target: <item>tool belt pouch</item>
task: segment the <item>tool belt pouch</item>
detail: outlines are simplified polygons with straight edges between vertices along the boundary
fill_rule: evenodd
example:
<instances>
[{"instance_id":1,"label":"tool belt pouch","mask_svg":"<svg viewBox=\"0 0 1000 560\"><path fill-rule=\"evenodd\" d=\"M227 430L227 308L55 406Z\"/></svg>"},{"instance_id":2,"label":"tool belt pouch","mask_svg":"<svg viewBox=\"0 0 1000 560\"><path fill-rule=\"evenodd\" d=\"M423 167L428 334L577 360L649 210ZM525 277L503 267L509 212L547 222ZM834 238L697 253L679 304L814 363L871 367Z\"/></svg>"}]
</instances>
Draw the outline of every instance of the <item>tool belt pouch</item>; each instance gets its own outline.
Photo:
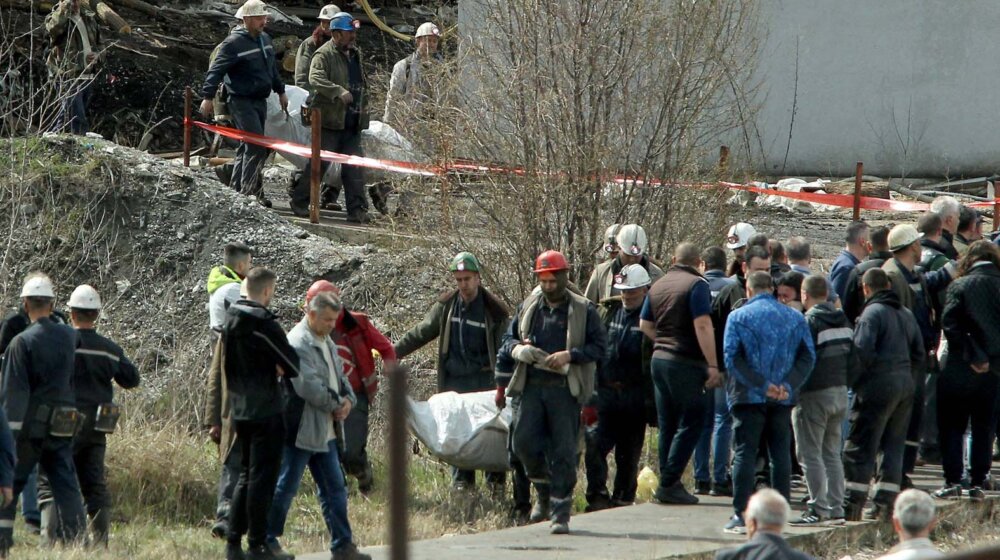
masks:
<instances>
[{"instance_id":1,"label":"tool belt pouch","mask_svg":"<svg viewBox=\"0 0 1000 560\"><path fill-rule=\"evenodd\" d=\"M121 413L120 407L113 403L105 403L98 406L94 426L94 431L107 434L111 434L115 432L116 426Z\"/></svg>"},{"instance_id":2,"label":"tool belt pouch","mask_svg":"<svg viewBox=\"0 0 1000 560\"><path fill-rule=\"evenodd\" d=\"M49 423L52 411L51 407L44 405L39 405L35 411L35 413L28 426L26 435L30 439L41 439L45 438L48 432Z\"/></svg>"},{"instance_id":3,"label":"tool belt pouch","mask_svg":"<svg viewBox=\"0 0 1000 560\"><path fill-rule=\"evenodd\" d=\"M311 126L311 110L308 103L304 103L300 108L300 116L301 122L303 126Z\"/></svg>"},{"instance_id":4,"label":"tool belt pouch","mask_svg":"<svg viewBox=\"0 0 1000 560\"><path fill-rule=\"evenodd\" d=\"M75 436L83 420L83 416L75 407L56 407L52 412L48 435L55 437L67 438Z\"/></svg>"}]
</instances>

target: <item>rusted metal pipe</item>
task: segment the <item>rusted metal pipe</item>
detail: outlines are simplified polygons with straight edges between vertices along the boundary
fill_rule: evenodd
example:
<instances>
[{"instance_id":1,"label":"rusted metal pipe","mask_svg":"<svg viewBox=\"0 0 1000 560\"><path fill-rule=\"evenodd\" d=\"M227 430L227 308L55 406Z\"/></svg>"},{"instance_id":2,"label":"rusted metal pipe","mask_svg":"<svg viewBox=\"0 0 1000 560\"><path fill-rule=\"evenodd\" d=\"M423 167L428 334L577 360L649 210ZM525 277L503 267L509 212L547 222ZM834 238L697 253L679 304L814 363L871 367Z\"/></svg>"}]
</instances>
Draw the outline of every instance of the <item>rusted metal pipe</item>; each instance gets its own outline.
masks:
<instances>
[{"instance_id":1,"label":"rusted metal pipe","mask_svg":"<svg viewBox=\"0 0 1000 560\"><path fill-rule=\"evenodd\" d=\"M318 224L320 216L320 196L321 162L320 156L321 146L321 114L319 108L311 108L311 161L310 190L309 218L311 223Z\"/></svg>"},{"instance_id":2,"label":"rusted metal pipe","mask_svg":"<svg viewBox=\"0 0 1000 560\"><path fill-rule=\"evenodd\" d=\"M729 147L725 145L721 145L719 149L718 171L721 176L725 175L728 168L728 161L730 153Z\"/></svg>"},{"instance_id":3,"label":"rusted metal pipe","mask_svg":"<svg viewBox=\"0 0 1000 560\"><path fill-rule=\"evenodd\" d=\"M858 161L856 165L856 171L855 184L853 208L853 221L860 221L861 191L862 187L863 167L863 162Z\"/></svg>"},{"instance_id":4,"label":"rusted metal pipe","mask_svg":"<svg viewBox=\"0 0 1000 560\"><path fill-rule=\"evenodd\" d=\"M191 86L187 86L185 89L184 116L183 131L183 164L186 168L190 166L191 136L191 115L193 94Z\"/></svg>"},{"instance_id":5,"label":"rusted metal pipe","mask_svg":"<svg viewBox=\"0 0 1000 560\"><path fill-rule=\"evenodd\" d=\"M408 488L407 465L408 452L407 447L407 414L408 408L406 400L408 370L396 363L388 368L389 389L389 432L388 436L389 450L389 543L391 560L408 560L408 528L407 524Z\"/></svg>"}]
</instances>

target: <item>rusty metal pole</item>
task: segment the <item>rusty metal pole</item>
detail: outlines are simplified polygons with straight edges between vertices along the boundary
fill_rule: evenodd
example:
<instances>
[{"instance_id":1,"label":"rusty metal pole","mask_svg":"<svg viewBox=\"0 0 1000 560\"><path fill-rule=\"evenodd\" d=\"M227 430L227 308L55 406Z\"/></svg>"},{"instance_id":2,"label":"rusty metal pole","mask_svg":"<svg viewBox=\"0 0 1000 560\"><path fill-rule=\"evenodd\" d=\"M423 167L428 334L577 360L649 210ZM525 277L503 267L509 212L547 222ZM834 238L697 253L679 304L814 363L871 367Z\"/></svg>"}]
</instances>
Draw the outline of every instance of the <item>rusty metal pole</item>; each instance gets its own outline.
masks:
<instances>
[{"instance_id":1,"label":"rusty metal pole","mask_svg":"<svg viewBox=\"0 0 1000 560\"><path fill-rule=\"evenodd\" d=\"M391 560L408 560L408 537L407 516L408 488L407 465L407 384L408 370L398 365L394 365L389 368L389 432L388 436L389 450L389 543Z\"/></svg>"},{"instance_id":2,"label":"rusty metal pole","mask_svg":"<svg viewBox=\"0 0 1000 560\"><path fill-rule=\"evenodd\" d=\"M319 108L311 108L311 163L309 217L311 223L318 224L320 216L320 197L321 163L320 155L321 147L321 114Z\"/></svg>"},{"instance_id":3,"label":"rusty metal pole","mask_svg":"<svg viewBox=\"0 0 1000 560\"><path fill-rule=\"evenodd\" d=\"M725 145L721 145L719 151L718 170L720 177L724 176L728 168L728 161L730 153L729 147Z\"/></svg>"},{"instance_id":4,"label":"rusty metal pole","mask_svg":"<svg viewBox=\"0 0 1000 560\"><path fill-rule=\"evenodd\" d=\"M853 221L860 221L861 192L863 171L863 162L858 161L856 165L856 171L853 208Z\"/></svg>"},{"instance_id":5,"label":"rusty metal pole","mask_svg":"<svg viewBox=\"0 0 1000 560\"><path fill-rule=\"evenodd\" d=\"M1000 230L1000 194L996 190L996 182L992 182L993 190L994 194L993 219L993 230L996 231Z\"/></svg>"},{"instance_id":6,"label":"rusty metal pole","mask_svg":"<svg viewBox=\"0 0 1000 560\"><path fill-rule=\"evenodd\" d=\"M190 166L191 136L191 119L193 92L190 86L187 86L185 90L183 133L183 164L186 168Z\"/></svg>"}]
</instances>

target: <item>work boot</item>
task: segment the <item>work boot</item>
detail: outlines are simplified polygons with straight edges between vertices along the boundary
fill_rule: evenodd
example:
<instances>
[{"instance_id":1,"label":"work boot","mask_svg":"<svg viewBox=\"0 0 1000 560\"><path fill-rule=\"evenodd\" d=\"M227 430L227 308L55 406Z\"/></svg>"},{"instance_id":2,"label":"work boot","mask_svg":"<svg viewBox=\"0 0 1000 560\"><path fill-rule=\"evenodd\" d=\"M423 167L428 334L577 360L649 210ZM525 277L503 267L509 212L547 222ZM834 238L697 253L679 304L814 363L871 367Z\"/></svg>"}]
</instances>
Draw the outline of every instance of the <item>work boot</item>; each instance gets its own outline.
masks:
<instances>
[{"instance_id":1,"label":"work boot","mask_svg":"<svg viewBox=\"0 0 1000 560\"><path fill-rule=\"evenodd\" d=\"M108 548L109 535L110 529L110 512L109 508L104 508L93 514L88 514L92 538L91 545L95 547L99 547Z\"/></svg>"},{"instance_id":2,"label":"work boot","mask_svg":"<svg viewBox=\"0 0 1000 560\"><path fill-rule=\"evenodd\" d=\"M293 214L297 217L305 218L310 216L309 207L304 207L298 206L293 202L290 201L290 208Z\"/></svg>"},{"instance_id":3,"label":"work boot","mask_svg":"<svg viewBox=\"0 0 1000 560\"><path fill-rule=\"evenodd\" d=\"M333 552L331 556L331 560L371 560L371 556L360 552L354 543L349 543Z\"/></svg>"},{"instance_id":4,"label":"work boot","mask_svg":"<svg viewBox=\"0 0 1000 560\"><path fill-rule=\"evenodd\" d=\"M696 480L695 491L695 495L709 495L711 490L711 482L707 480Z\"/></svg>"},{"instance_id":5,"label":"work boot","mask_svg":"<svg viewBox=\"0 0 1000 560\"><path fill-rule=\"evenodd\" d=\"M373 470L370 463L367 463L362 473L357 476L358 486L359 492L365 495L369 494L373 490L374 482Z\"/></svg>"},{"instance_id":6,"label":"work boot","mask_svg":"<svg viewBox=\"0 0 1000 560\"><path fill-rule=\"evenodd\" d=\"M550 498L551 510L551 521L550 532L553 534L569 534L569 523L572 506L572 495L565 498Z\"/></svg>"},{"instance_id":7,"label":"work boot","mask_svg":"<svg viewBox=\"0 0 1000 560\"><path fill-rule=\"evenodd\" d=\"M699 499L688 492L679 480L667 488L658 487L653 496L654 501L660 504L691 505L699 503Z\"/></svg>"},{"instance_id":8,"label":"work boot","mask_svg":"<svg viewBox=\"0 0 1000 560\"><path fill-rule=\"evenodd\" d=\"M283 549L279 541L275 540L267 543L268 548L273 556L275 560L294 560L295 558L294 554L289 553Z\"/></svg>"},{"instance_id":9,"label":"work boot","mask_svg":"<svg viewBox=\"0 0 1000 560\"><path fill-rule=\"evenodd\" d=\"M867 491L856 491L852 490L847 492L843 506L846 521L853 521L851 522L861 521L864 506L867 501L868 497Z\"/></svg>"},{"instance_id":10,"label":"work boot","mask_svg":"<svg viewBox=\"0 0 1000 560\"><path fill-rule=\"evenodd\" d=\"M268 544L249 547L246 554L246 560L294 560L294 555L288 555L286 552L285 556L276 556Z\"/></svg>"},{"instance_id":11,"label":"work boot","mask_svg":"<svg viewBox=\"0 0 1000 560\"><path fill-rule=\"evenodd\" d=\"M710 490L709 495L717 497L731 497L733 494L732 480L727 480L721 483L713 482Z\"/></svg>"},{"instance_id":12,"label":"work boot","mask_svg":"<svg viewBox=\"0 0 1000 560\"><path fill-rule=\"evenodd\" d=\"M379 213L383 215L388 215L389 213L387 202L388 195L391 191L391 188L387 188L377 185L368 187L368 193L371 200L372 204Z\"/></svg>"},{"instance_id":13,"label":"work boot","mask_svg":"<svg viewBox=\"0 0 1000 560\"><path fill-rule=\"evenodd\" d=\"M882 504L877 502L873 502L872 506L865 510L863 516L864 520L871 520L883 522L887 522L890 521L892 513L892 507L888 505Z\"/></svg>"},{"instance_id":14,"label":"work boot","mask_svg":"<svg viewBox=\"0 0 1000 560\"><path fill-rule=\"evenodd\" d=\"M228 519L217 519L213 524L211 528L211 534L213 538L221 539L225 539L229 531Z\"/></svg>"},{"instance_id":15,"label":"work boot","mask_svg":"<svg viewBox=\"0 0 1000 560\"><path fill-rule=\"evenodd\" d=\"M537 499L531 510L529 521L531 523L539 523L545 520L549 519L551 506L550 501L550 486L547 484L536 484Z\"/></svg>"},{"instance_id":16,"label":"work boot","mask_svg":"<svg viewBox=\"0 0 1000 560\"><path fill-rule=\"evenodd\" d=\"M611 501L607 493L598 493L598 494L586 497L588 503L585 509L585 512L591 512L600 511L612 507Z\"/></svg>"},{"instance_id":17,"label":"work boot","mask_svg":"<svg viewBox=\"0 0 1000 560\"><path fill-rule=\"evenodd\" d=\"M227 541L225 549L225 560L246 560L246 556L244 553L240 542Z\"/></svg>"},{"instance_id":18,"label":"work boot","mask_svg":"<svg viewBox=\"0 0 1000 560\"><path fill-rule=\"evenodd\" d=\"M272 208L273 204L271 200L262 194L257 194L256 198L259 204L266 208Z\"/></svg>"},{"instance_id":19,"label":"work boot","mask_svg":"<svg viewBox=\"0 0 1000 560\"><path fill-rule=\"evenodd\" d=\"M229 187L231 181L234 167L233 163L226 163L226 164L215 166L213 170L220 182Z\"/></svg>"},{"instance_id":20,"label":"work boot","mask_svg":"<svg viewBox=\"0 0 1000 560\"><path fill-rule=\"evenodd\" d=\"M350 212L347 217L347 221L350 222L362 224L370 224L372 221L369 215L365 210Z\"/></svg>"}]
</instances>

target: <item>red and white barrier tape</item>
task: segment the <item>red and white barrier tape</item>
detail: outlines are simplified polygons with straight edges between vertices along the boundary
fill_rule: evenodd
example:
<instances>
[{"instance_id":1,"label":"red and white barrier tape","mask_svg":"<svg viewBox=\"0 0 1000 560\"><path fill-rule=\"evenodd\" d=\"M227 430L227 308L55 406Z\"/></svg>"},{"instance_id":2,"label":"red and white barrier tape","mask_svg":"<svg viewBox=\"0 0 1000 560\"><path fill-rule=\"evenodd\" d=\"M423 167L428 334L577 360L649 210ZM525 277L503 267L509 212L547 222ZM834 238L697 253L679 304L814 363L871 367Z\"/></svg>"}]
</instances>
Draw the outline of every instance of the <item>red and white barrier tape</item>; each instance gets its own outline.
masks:
<instances>
[{"instance_id":1,"label":"red and white barrier tape","mask_svg":"<svg viewBox=\"0 0 1000 560\"><path fill-rule=\"evenodd\" d=\"M325 161L387 171L431 177L444 175L452 171L460 171L484 173L504 173L524 176L528 172L522 168L492 164L483 164L467 160L455 160L445 167L393 160L386 160L342 154L321 149L320 158ZM710 188L718 185L732 189L846 208L854 208L854 196L845 194L784 191L762 188L752 184L741 184L728 182L691 184L687 183L675 183L652 179L633 178L618 174L612 181L617 184L633 184L665 187L669 186ZM311 147L231 128L190 120L190 124L226 137L305 158L311 158ZM929 204L861 196L860 209L904 212L923 212L929 210ZM994 202L985 201L964 204L976 208L994 208ZM1000 204L1000 196L995 203Z\"/></svg>"}]
</instances>

